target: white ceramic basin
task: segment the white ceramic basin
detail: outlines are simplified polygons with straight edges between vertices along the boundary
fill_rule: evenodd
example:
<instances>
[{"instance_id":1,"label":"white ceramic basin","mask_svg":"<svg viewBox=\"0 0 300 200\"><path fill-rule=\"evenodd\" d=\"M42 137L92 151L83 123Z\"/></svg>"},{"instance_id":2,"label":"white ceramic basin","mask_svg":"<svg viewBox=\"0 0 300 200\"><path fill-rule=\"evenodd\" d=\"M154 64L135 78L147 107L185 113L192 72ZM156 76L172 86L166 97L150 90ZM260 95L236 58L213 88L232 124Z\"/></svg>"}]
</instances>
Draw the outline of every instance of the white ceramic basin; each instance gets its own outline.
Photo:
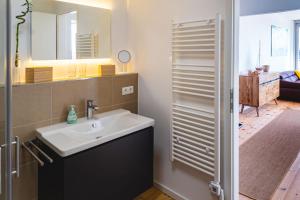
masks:
<instances>
[{"instance_id":1,"label":"white ceramic basin","mask_svg":"<svg viewBox=\"0 0 300 200\"><path fill-rule=\"evenodd\" d=\"M71 125L64 123L62 123L42 128L37 129L37 137L45 143L57 153L61 156L64 157L74 154L93 147L107 142L132 133L143 129L149 127L154 126L154 120L149 118L134 114L126 110L121 109L99 114L94 116L94 119L90 120L83 118L79 119L77 124Z\"/></svg>"}]
</instances>

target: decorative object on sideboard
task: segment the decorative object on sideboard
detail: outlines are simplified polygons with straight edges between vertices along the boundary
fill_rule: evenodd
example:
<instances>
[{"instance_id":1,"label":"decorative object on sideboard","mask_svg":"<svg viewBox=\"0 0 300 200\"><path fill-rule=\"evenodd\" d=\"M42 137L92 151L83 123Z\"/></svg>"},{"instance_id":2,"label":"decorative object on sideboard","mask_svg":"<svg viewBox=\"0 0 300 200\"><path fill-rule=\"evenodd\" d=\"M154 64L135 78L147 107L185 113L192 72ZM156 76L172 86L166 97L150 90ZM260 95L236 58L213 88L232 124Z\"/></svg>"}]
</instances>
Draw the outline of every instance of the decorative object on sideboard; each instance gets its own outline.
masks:
<instances>
[{"instance_id":1,"label":"decorative object on sideboard","mask_svg":"<svg viewBox=\"0 0 300 200\"><path fill-rule=\"evenodd\" d=\"M123 66L122 72L127 72L127 65L130 61L131 59L131 55L129 51L125 50L121 50L118 54L118 59L119 61Z\"/></svg>"},{"instance_id":2,"label":"decorative object on sideboard","mask_svg":"<svg viewBox=\"0 0 300 200\"><path fill-rule=\"evenodd\" d=\"M26 84L27 83L36 83L45 82L49 82L53 80L53 68L51 67L33 67L31 68L26 68L25 75Z\"/></svg>"},{"instance_id":3,"label":"decorative object on sideboard","mask_svg":"<svg viewBox=\"0 0 300 200\"><path fill-rule=\"evenodd\" d=\"M269 72L270 70L270 65L264 65L262 66L263 68L264 73L265 72Z\"/></svg>"},{"instance_id":4,"label":"decorative object on sideboard","mask_svg":"<svg viewBox=\"0 0 300 200\"><path fill-rule=\"evenodd\" d=\"M259 44L258 55L258 67L257 65L258 68L261 67L261 40L259 40Z\"/></svg>"},{"instance_id":5,"label":"decorative object on sideboard","mask_svg":"<svg viewBox=\"0 0 300 200\"><path fill-rule=\"evenodd\" d=\"M258 53L258 63L256 67L255 66L256 71L255 71L251 74L248 75L258 75L262 73L263 69L263 67L261 65L261 40L259 40Z\"/></svg>"},{"instance_id":6,"label":"decorative object on sideboard","mask_svg":"<svg viewBox=\"0 0 300 200\"><path fill-rule=\"evenodd\" d=\"M115 76L116 72L115 65L99 65L99 75L100 77L107 76Z\"/></svg>"},{"instance_id":7,"label":"decorative object on sideboard","mask_svg":"<svg viewBox=\"0 0 300 200\"><path fill-rule=\"evenodd\" d=\"M263 71L263 67L256 67L256 70L258 74L261 74Z\"/></svg>"},{"instance_id":8,"label":"decorative object on sideboard","mask_svg":"<svg viewBox=\"0 0 300 200\"><path fill-rule=\"evenodd\" d=\"M247 72L248 75L250 76L253 72L253 71L249 69Z\"/></svg>"},{"instance_id":9,"label":"decorative object on sideboard","mask_svg":"<svg viewBox=\"0 0 300 200\"><path fill-rule=\"evenodd\" d=\"M259 72L257 70L253 71L252 70L248 70L248 76L258 76L259 74Z\"/></svg>"},{"instance_id":10,"label":"decorative object on sideboard","mask_svg":"<svg viewBox=\"0 0 300 200\"><path fill-rule=\"evenodd\" d=\"M21 14L16 16L16 19L19 20L21 20L17 23L16 34L16 44L15 61L15 67L18 67L19 65L19 40L20 26L26 22L26 20L25 18L27 14L31 12L31 7L32 5L31 0L25 0L26 2L21 6L26 6L26 11L21 11Z\"/></svg>"}]
</instances>

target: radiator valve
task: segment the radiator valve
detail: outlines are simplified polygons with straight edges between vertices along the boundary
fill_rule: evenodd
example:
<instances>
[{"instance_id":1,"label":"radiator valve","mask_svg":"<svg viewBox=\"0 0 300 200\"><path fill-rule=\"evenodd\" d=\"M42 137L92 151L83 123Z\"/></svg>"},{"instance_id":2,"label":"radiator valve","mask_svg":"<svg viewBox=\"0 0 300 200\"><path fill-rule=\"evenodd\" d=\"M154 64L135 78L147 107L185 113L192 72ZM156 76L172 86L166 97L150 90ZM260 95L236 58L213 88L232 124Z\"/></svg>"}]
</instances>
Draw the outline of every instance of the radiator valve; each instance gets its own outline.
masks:
<instances>
[{"instance_id":1,"label":"radiator valve","mask_svg":"<svg viewBox=\"0 0 300 200\"><path fill-rule=\"evenodd\" d=\"M220 185L219 183L213 181L211 182L210 182L209 186L210 190L214 195L218 196L220 200L223 200L224 198L223 190Z\"/></svg>"}]
</instances>

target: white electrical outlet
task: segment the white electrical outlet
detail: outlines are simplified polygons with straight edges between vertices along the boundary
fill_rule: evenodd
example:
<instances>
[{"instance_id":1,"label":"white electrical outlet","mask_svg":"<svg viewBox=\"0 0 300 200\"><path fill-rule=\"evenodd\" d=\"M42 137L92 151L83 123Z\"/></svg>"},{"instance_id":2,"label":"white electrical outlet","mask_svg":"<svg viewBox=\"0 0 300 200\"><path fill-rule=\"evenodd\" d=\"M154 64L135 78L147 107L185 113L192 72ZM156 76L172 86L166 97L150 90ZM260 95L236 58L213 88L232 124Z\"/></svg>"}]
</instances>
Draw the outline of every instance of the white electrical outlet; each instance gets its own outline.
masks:
<instances>
[{"instance_id":1,"label":"white electrical outlet","mask_svg":"<svg viewBox=\"0 0 300 200\"><path fill-rule=\"evenodd\" d=\"M128 94L128 88L127 87L123 87L122 90L122 94L123 96Z\"/></svg>"},{"instance_id":2,"label":"white electrical outlet","mask_svg":"<svg viewBox=\"0 0 300 200\"><path fill-rule=\"evenodd\" d=\"M129 86L127 87L123 87L122 90L122 94L123 96L131 94L135 93L134 92L134 86Z\"/></svg>"},{"instance_id":3,"label":"white electrical outlet","mask_svg":"<svg viewBox=\"0 0 300 200\"><path fill-rule=\"evenodd\" d=\"M128 87L129 91L129 94L133 94L134 92L134 86L130 86Z\"/></svg>"}]
</instances>

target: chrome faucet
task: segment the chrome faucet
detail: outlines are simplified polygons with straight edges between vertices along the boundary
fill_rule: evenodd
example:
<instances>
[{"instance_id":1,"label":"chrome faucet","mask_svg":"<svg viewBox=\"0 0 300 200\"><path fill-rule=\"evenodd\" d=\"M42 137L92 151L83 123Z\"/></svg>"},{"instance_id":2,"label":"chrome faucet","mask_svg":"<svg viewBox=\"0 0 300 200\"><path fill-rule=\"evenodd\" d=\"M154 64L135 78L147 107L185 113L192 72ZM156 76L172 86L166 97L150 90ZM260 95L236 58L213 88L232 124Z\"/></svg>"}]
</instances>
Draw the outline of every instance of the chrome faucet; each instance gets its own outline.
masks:
<instances>
[{"instance_id":1,"label":"chrome faucet","mask_svg":"<svg viewBox=\"0 0 300 200\"><path fill-rule=\"evenodd\" d=\"M94 101L92 100L87 100L87 118L88 120L93 118L93 111L95 111L99 109L99 107L95 105L94 106Z\"/></svg>"}]
</instances>

